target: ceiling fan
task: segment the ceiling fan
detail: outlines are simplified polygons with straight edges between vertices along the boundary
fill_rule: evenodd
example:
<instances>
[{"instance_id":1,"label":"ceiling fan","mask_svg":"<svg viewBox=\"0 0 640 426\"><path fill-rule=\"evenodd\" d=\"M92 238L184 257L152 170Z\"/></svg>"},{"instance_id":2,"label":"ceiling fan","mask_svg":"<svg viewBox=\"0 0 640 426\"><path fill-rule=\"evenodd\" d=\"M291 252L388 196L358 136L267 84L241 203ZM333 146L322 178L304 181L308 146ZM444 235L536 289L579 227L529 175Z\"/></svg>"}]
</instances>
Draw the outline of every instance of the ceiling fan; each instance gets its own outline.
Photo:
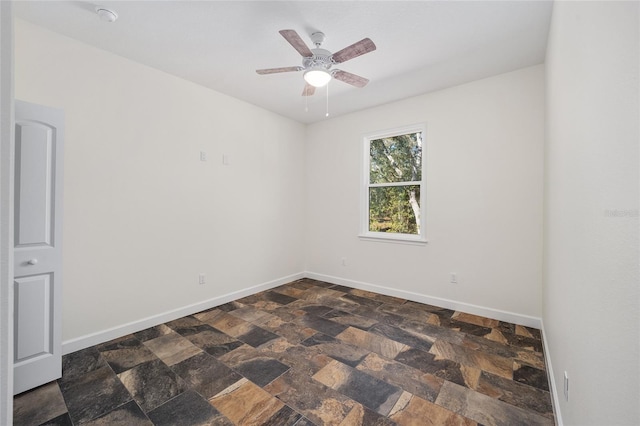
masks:
<instances>
[{"instance_id":1,"label":"ceiling fan","mask_svg":"<svg viewBox=\"0 0 640 426\"><path fill-rule=\"evenodd\" d=\"M316 48L310 49L300 37L296 31L291 29L278 31L302 56L302 66L298 66L264 69L259 69L255 71L261 75L286 72L304 71L303 77L306 83L302 95L307 96L313 95L316 88L325 86L332 78L360 88L364 87L369 82L366 78L338 69L330 69L333 65L338 64L376 50L376 46L368 37L333 54L327 50L320 47L326 38L323 32L315 32L311 34L311 39Z\"/></svg>"}]
</instances>

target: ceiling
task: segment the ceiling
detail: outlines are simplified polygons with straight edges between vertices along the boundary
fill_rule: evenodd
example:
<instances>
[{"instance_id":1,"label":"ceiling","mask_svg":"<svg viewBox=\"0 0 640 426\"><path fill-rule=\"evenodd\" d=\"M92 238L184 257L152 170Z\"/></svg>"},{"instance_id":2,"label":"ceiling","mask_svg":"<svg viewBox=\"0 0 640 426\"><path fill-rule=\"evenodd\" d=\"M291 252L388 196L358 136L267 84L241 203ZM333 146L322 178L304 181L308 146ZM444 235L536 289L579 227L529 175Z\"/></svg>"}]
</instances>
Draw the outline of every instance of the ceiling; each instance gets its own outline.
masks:
<instances>
[{"instance_id":1,"label":"ceiling","mask_svg":"<svg viewBox=\"0 0 640 426\"><path fill-rule=\"evenodd\" d=\"M552 5L549 1L254 1L114 1L19 1L15 3L15 16L59 33L264 108L303 123L311 123L325 119L327 99L325 89L318 89L313 97L301 97L304 85L301 72L264 75L257 75L255 69L301 65L301 57L277 31L294 28L311 49L310 33L324 31L326 39L322 47L335 52L367 36L375 42L377 50L339 65L340 69L369 78L371 83L360 89L335 80L329 84L329 110L332 117L544 62ZM117 11L119 18L114 24L101 21L94 11L97 4Z\"/></svg>"}]
</instances>

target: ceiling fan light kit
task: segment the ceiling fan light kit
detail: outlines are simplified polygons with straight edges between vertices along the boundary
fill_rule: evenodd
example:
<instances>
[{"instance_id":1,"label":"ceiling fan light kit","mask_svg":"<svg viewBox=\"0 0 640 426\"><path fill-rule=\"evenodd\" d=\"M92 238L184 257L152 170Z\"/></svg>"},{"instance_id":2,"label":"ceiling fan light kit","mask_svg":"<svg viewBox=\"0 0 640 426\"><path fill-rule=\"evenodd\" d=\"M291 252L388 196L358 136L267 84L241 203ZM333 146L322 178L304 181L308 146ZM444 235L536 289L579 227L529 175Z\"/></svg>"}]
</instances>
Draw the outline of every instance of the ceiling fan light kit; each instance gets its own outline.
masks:
<instances>
[{"instance_id":1,"label":"ceiling fan light kit","mask_svg":"<svg viewBox=\"0 0 640 426\"><path fill-rule=\"evenodd\" d=\"M330 73L326 70L321 67L317 67L305 71L303 77L306 82L311 85L317 88L322 87L328 84L332 77Z\"/></svg>"},{"instance_id":2,"label":"ceiling fan light kit","mask_svg":"<svg viewBox=\"0 0 640 426\"><path fill-rule=\"evenodd\" d=\"M295 30L282 30L278 32L302 55L302 66L298 66L264 69L255 70L259 75L297 71L304 71L303 78L306 83L302 96L312 96L316 88L325 86L334 78L358 88L362 88L370 81L366 78L338 69L330 70L333 65L342 63L377 49L375 45L368 37L334 53L320 47L326 38L323 32L313 32L310 38L316 47L311 50L300 37Z\"/></svg>"}]
</instances>

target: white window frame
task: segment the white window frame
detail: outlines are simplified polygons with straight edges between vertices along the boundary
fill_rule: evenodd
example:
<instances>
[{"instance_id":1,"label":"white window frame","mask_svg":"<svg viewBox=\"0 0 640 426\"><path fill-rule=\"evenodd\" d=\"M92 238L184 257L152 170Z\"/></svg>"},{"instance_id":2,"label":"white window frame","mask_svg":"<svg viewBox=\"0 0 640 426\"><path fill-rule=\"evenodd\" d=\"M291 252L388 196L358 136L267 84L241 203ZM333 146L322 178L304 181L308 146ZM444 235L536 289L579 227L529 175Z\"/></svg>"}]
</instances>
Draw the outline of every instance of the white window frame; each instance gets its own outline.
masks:
<instances>
[{"instance_id":1,"label":"white window frame","mask_svg":"<svg viewBox=\"0 0 640 426\"><path fill-rule=\"evenodd\" d=\"M363 136L362 147L363 158L362 165L361 200L360 204L361 216L361 228L359 236L360 240L422 245L427 243L426 234L426 139L426 125L421 123L368 133ZM412 133L422 133L421 181L409 182L398 182L382 185L370 184L370 141L388 137L398 136ZM369 231L369 191L370 187L382 186L403 186L407 185L420 185L420 235Z\"/></svg>"}]
</instances>

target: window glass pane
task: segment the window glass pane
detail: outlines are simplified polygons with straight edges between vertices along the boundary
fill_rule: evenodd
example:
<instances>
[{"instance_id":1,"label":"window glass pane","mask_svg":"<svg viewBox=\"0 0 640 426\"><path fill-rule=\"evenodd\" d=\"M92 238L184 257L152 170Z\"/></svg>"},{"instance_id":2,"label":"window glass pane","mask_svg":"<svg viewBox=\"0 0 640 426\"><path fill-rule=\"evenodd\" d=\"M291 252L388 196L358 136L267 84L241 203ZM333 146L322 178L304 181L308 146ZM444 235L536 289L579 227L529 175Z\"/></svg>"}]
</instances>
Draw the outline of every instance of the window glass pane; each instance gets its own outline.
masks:
<instances>
[{"instance_id":1,"label":"window glass pane","mask_svg":"<svg viewBox=\"0 0 640 426\"><path fill-rule=\"evenodd\" d=\"M408 182L421 180L422 144L422 132L408 134L378 139L370 140L370 183Z\"/></svg>"},{"instance_id":2,"label":"window glass pane","mask_svg":"<svg viewBox=\"0 0 640 426\"><path fill-rule=\"evenodd\" d=\"M419 227L420 221L420 185L403 186L377 187L369 188L369 231L374 232L381 232L411 234L419 235L420 231Z\"/></svg>"}]
</instances>

